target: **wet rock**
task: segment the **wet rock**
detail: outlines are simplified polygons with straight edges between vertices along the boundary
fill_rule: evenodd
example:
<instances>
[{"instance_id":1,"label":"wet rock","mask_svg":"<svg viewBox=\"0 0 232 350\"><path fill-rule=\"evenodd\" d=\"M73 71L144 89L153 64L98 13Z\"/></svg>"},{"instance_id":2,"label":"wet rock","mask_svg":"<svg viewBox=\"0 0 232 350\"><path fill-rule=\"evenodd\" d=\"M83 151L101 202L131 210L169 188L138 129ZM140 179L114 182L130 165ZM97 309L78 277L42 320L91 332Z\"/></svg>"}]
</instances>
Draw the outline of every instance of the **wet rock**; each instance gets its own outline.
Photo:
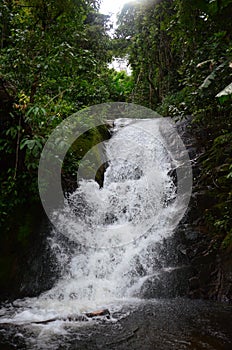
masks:
<instances>
[{"instance_id":1,"label":"wet rock","mask_svg":"<svg viewBox=\"0 0 232 350\"><path fill-rule=\"evenodd\" d=\"M232 255L229 249L221 255L221 259L220 264L221 268L219 271L220 289L219 287L218 294L218 299L223 301L224 302L228 302L232 303Z\"/></svg>"},{"instance_id":2,"label":"wet rock","mask_svg":"<svg viewBox=\"0 0 232 350\"><path fill-rule=\"evenodd\" d=\"M211 303L195 300L190 300L177 298L173 300L147 301L138 305L126 306L111 315L118 322L93 322L84 322L82 326L72 324L70 327L66 322L65 327L66 333L60 332L56 332L49 339L39 336L40 344L35 337L29 327L13 325L1 325L0 338L0 349L8 349L33 349L36 347L42 350L52 349L87 350L173 350L200 349L213 349L228 350L232 348L232 337L231 333L232 323L232 317L231 306L217 303Z\"/></svg>"},{"instance_id":3,"label":"wet rock","mask_svg":"<svg viewBox=\"0 0 232 350\"><path fill-rule=\"evenodd\" d=\"M174 268L161 271L157 275L150 278L146 281L142 287L141 292L140 292L144 298L171 298L176 297L183 296L187 294L189 289L189 280L193 273L191 266L184 266L182 267Z\"/></svg>"},{"instance_id":4,"label":"wet rock","mask_svg":"<svg viewBox=\"0 0 232 350\"><path fill-rule=\"evenodd\" d=\"M192 277L189 279L189 283L190 289L193 289L194 290L199 288L200 282L199 277L195 276L196 277Z\"/></svg>"},{"instance_id":5,"label":"wet rock","mask_svg":"<svg viewBox=\"0 0 232 350\"><path fill-rule=\"evenodd\" d=\"M190 262L194 270L194 274L192 278L190 278L190 283L189 296L192 297L202 298L216 300L226 302L232 302L232 258L230 253L219 249L218 247L213 245L213 241L210 242L206 251L199 248L197 252ZM200 245L200 241L198 244Z\"/></svg>"},{"instance_id":6,"label":"wet rock","mask_svg":"<svg viewBox=\"0 0 232 350\"><path fill-rule=\"evenodd\" d=\"M11 229L7 231L7 234L2 234L0 238L0 300L12 300L28 296L35 296L44 291L52 287L59 273L57 266L55 256L49 251L47 240L47 234L51 231L51 227L41 205L36 203L28 209L26 205L20 207L15 210L15 215L11 220Z\"/></svg>"},{"instance_id":7,"label":"wet rock","mask_svg":"<svg viewBox=\"0 0 232 350\"><path fill-rule=\"evenodd\" d=\"M178 131L189 153L190 158L192 162L193 180L192 196L189 205L189 209L176 231L176 236L186 247L186 256L192 268L192 275L189 279L189 289L188 296L195 298L200 298L211 299L221 301L232 302L232 248L225 250L220 248L222 239L214 236L213 232L209 232L208 228L204 225L204 214L207 209L214 204L214 199L208 195L208 191L204 188L202 189L199 184L199 176L201 172L201 166L198 160L200 155L204 154L204 149L202 148L200 140L195 137L191 125L191 117L176 123ZM178 252L184 251L181 247ZM180 259L180 254L177 260L176 261Z\"/></svg>"}]
</instances>

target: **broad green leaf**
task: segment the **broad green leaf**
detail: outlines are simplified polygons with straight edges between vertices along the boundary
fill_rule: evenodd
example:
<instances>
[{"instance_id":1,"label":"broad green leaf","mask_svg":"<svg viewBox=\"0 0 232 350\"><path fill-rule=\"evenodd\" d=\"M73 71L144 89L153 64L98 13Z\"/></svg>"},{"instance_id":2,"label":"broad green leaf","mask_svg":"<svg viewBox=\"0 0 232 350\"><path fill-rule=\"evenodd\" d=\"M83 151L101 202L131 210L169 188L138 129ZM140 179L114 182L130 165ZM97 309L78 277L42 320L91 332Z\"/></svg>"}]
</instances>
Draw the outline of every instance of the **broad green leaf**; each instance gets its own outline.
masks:
<instances>
[{"instance_id":1,"label":"broad green leaf","mask_svg":"<svg viewBox=\"0 0 232 350\"><path fill-rule=\"evenodd\" d=\"M232 83L229 84L229 85L225 87L222 91L217 94L216 97L221 98L219 97L231 95L232 93Z\"/></svg>"}]
</instances>

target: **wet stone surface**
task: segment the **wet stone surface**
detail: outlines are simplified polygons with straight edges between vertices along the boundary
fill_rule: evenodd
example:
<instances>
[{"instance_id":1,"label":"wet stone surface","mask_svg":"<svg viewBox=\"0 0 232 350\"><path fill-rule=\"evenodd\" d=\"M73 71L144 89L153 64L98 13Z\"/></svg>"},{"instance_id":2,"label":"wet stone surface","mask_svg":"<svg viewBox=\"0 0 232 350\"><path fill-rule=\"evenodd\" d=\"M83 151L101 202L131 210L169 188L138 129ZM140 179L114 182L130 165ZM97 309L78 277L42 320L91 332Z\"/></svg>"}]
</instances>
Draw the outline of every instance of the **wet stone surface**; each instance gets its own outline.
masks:
<instances>
[{"instance_id":1,"label":"wet stone surface","mask_svg":"<svg viewBox=\"0 0 232 350\"><path fill-rule=\"evenodd\" d=\"M36 337L35 334L35 328L29 325L25 326L2 325L0 333L0 349L48 349L93 350L97 349L110 350L126 349L163 350L180 350L184 349L199 350L205 349L214 350L228 350L232 349L232 306L217 303L184 299L166 299L161 300L156 300L142 301L133 305L122 307L121 311L111 313L111 320L103 317L85 322L63 322L62 328L64 332L54 334L50 333L49 338L45 337L45 328L40 328L40 335ZM61 327L57 322L57 325L53 324L57 328Z\"/></svg>"}]
</instances>

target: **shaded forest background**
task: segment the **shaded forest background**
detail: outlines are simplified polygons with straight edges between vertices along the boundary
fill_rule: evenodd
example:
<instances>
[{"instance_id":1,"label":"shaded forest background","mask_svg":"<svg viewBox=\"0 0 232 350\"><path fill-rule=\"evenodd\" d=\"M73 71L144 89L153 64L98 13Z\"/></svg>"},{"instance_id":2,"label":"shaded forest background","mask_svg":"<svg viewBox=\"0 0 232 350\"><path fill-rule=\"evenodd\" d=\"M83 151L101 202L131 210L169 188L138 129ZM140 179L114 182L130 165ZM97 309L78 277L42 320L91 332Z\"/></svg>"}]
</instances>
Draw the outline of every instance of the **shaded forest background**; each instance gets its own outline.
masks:
<instances>
[{"instance_id":1,"label":"shaded forest background","mask_svg":"<svg viewBox=\"0 0 232 350\"><path fill-rule=\"evenodd\" d=\"M32 206L39 202L37 183L37 170L41 151L52 130L63 120L75 112L91 105L113 101L131 102L145 106L157 111L162 115L180 119L191 115L191 131L197 139L201 155L196 161L200 170L197 180L198 189L208 198L202 217L207 228L211 235L216 238L216 248L225 249L232 245L232 105L232 0L168 0L158 1L152 0L132 2L124 6L118 17L118 26L113 37L109 35L110 26L109 17L99 13L99 1L85 0L3 0L0 4L0 161L1 171L0 175L1 193L0 203L1 221L1 237L9 235L15 218L23 206ZM94 130L82 142L81 152L74 148L69 153L63 172L68 187L72 188L72 178L84 153L101 138L102 130ZM114 57L126 57L132 69L132 73L129 77L125 72L117 72L108 66ZM14 238L19 247L25 246L30 234L30 217L25 222ZM0 270L3 275L8 272Z\"/></svg>"}]
</instances>

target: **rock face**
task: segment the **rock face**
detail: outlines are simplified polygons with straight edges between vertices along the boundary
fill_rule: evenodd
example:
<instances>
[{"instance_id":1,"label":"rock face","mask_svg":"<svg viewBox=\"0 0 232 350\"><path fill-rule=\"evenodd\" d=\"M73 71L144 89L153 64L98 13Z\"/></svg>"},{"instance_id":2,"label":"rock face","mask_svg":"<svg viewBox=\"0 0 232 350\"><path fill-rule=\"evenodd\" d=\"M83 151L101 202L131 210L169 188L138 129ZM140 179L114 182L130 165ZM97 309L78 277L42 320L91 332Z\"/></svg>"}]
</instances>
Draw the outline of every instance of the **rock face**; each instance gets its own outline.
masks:
<instances>
[{"instance_id":1,"label":"rock face","mask_svg":"<svg viewBox=\"0 0 232 350\"><path fill-rule=\"evenodd\" d=\"M200 171L199 166L196 161L199 155L205 151L198 147L198 143L188 126L189 120L183 122L177 123L177 128L189 152L190 157L192 161L193 171L193 192L189 207L189 211L177 230L177 236L182 237L182 241L186 248L186 255L191 267L192 275L188 280L187 296L194 298L200 298L211 299L226 302L232 302L232 246L226 250L221 248L221 241L219 237L215 237L213 233L208 231L204 224L203 215L208 206L211 199L207 198L207 192L203 192L199 189L198 180Z\"/></svg>"},{"instance_id":2,"label":"rock face","mask_svg":"<svg viewBox=\"0 0 232 350\"><path fill-rule=\"evenodd\" d=\"M9 301L27 296L35 296L53 286L59 273L56 262L55 257L48 248L47 241L47 235L51 230L51 226L40 204L36 204L30 208L22 206L12 219L11 229L6 234L2 234L0 238L0 301L5 300Z\"/></svg>"},{"instance_id":3,"label":"rock face","mask_svg":"<svg viewBox=\"0 0 232 350\"><path fill-rule=\"evenodd\" d=\"M157 275L147 279L141 290L140 297L149 298L169 298L181 296L188 296L192 298L198 298L211 299L226 302L232 302L232 247L225 250L221 249L221 240L207 230L203 223L203 214L208 204L208 199L206 193L199 190L197 183L199 177L200 169L194 160L204 151L198 148L198 143L189 128L189 119L177 123L178 130L189 152L193 168L193 192L188 212L176 230L174 237L167 239L158 247L159 251L157 262ZM43 213L39 214L40 210L26 210L23 215L19 213L20 219L15 214L15 223L11 231L6 235L1 235L0 246L0 300L20 298L26 296L35 296L47 289L51 288L60 272L57 268L55 257L48 251L46 244L47 233L51 230L47 223ZM99 172L99 180L104 178L104 165ZM109 217L109 222L114 219ZM44 220L44 225L40 225Z\"/></svg>"},{"instance_id":4,"label":"rock face","mask_svg":"<svg viewBox=\"0 0 232 350\"><path fill-rule=\"evenodd\" d=\"M143 298L147 299L156 298L173 298L183 296L185 296L188 289L189 280L192 275L192 271L191 266L181 266L174 268L165 270L161 270L157 276L154 276L146 281L143 286L141 291Z\"/></svg>"},{"instance_id":5,"label":"rock face","mask_svg":"<svg viewBox=\"0 0 232 350\"><path fill-rule=\"evenodd\" d=\"M192 258L191 263L193 268L194 274L189 281L189 296L195 298L200 298L211 299L226 302L232 302L232 261L231 250L223 250L218 248L218 242L215 240L210 240L208 236L200 238L202 239L195 243L196 252ZM200 245L206 249L204 250L199 250ZM189 251L190 256L193 251Z\"/></svg>"},{"instance_id":6,"label":"rock face","mask_svg":"<svg viewBox=\"0 0 232 350\"><path fill-rule=\"evenodd\" d=\"M190 158L192 162L193 178L193 189L188 211L176 230L174 236L164 241L160 248L159 257L160 266L157 266L158 273L144 283L141 292L142 296L146 298L167 298L181 296L187 296L191 298L199 298L215 300L225 302L232 302L232 247L225 250L221 248L221 239L215 236L214 232L209 232L204 223L204 213L210 204L211 198L208 198L207 191L199 188L198 183L200 172L200 166L197 161L200 154L205 152L198 145L199 143L194 136L190 126L191 118L187 119L177 123L177 129L189 153ZM172 269L168 269L171 265Z\"/></svg>"}]
</instances>

